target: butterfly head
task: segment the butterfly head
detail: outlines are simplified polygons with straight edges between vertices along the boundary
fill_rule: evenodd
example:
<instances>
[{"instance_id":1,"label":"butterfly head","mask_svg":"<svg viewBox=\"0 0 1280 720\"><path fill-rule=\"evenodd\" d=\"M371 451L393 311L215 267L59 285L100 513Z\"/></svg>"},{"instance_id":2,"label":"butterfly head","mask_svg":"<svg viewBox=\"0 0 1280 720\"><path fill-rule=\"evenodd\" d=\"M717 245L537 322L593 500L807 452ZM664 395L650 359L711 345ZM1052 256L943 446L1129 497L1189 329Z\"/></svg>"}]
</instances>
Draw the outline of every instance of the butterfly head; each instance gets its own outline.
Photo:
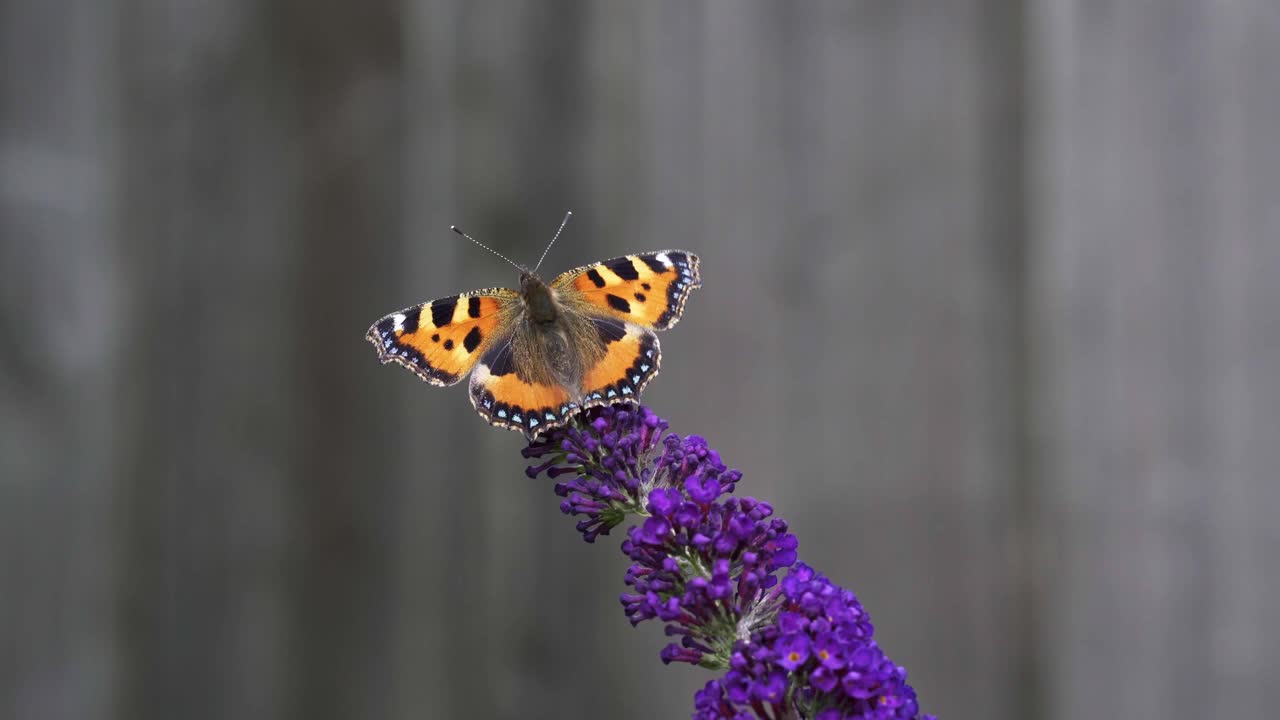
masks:
<instances>
[{"instance_id":1,"label":"butterfly head","mask_svg":"<svg viewBox=\"0 0 1280 720\"><path fill-rule=\"evenodd\" d=\"M520 286L522 294L526 292L532 287L540 286L545 286L545 284L537 274L533 271L524 266L519 266L520 272Z\"/></svg>"}]
</instances>

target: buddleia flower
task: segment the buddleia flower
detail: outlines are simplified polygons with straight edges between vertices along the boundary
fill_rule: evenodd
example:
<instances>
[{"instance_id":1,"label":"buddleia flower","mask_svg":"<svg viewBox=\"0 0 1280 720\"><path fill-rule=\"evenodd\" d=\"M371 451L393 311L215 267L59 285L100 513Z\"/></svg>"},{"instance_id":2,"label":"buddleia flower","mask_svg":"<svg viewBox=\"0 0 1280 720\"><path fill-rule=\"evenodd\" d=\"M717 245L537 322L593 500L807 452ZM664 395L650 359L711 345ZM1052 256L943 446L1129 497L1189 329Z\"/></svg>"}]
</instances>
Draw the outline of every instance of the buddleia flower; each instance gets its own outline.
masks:
<instances>
[{"instance_id":1,"label":"buddleia flower","mask_svg":"<svg viewBox=\"0 0 1280 720\"><path fill-rule=\"evenodd\" d=\"M742 473L727 468L702 437L671 434L668 424L646 407L620 405L591 409L568 426L547 433L531 442L522 453L537 464L527 467L528 477L553 477L562 513L579 518L577 529L588 543L633 518L620 548L630 561L619 602L632 626L656 618L673 640L659 653L663 663L684 662L724 672L695 695L693 719L750 718L824 720L921 718L915 692L906 681L906 670L892 662L873 640L874 628L856 596L797 560L798 540L768 502L735 495Z\"/></svg>"}]
</instances>

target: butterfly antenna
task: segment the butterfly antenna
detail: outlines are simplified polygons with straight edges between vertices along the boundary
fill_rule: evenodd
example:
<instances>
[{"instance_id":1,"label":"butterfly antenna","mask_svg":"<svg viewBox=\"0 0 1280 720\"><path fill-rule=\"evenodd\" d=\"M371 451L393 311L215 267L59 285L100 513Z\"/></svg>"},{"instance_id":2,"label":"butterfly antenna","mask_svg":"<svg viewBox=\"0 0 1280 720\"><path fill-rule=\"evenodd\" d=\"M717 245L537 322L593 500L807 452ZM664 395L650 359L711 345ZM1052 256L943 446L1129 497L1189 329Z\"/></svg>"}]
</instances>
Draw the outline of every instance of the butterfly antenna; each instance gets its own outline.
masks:
<instances>
[{"instance_id":1,"label":"butterfly antenna","mask_svg":"<svg viewBox=\"0 0 1280 720\"><path fill-rule=\"evenodd\" d=\"M568 211L555 235L544 251L533 271L536 272L547 255L551 247L558 238L572 215L572 211Z\"/></svg>"},{"instance_id":2,"label":"butterfly antenna","mask_svg":"<svg viewBox=\"0 0 1280 720\"><path fill-rule=\"evenodd\" d=\"M451 226L450 229L454 232L467 239L479 246L485 249L519 269L523 272L524 268L500 253L476 240L464 232L456 226Z\"/></svg>"}]
</instances>

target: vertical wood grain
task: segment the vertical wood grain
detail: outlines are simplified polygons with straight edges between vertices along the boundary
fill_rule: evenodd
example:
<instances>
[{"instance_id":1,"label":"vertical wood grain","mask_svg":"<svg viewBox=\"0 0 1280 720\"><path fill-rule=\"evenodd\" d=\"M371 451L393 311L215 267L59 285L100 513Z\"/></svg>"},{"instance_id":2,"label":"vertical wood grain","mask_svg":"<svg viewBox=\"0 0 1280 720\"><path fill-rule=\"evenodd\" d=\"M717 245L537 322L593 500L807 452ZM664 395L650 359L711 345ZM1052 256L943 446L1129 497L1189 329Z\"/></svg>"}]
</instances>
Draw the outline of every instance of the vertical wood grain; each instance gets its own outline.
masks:
<instances>
[{"instance_id":1,"label":"vertical wood grain","mask_svg":"<svg viewBox=\"0 0 1280 720\"><path fill-rule=\"evenodd\" d=\"M117 591L121 648L118 718L176 714L185 717L280 716L290 712L293 674L289 572L296 566L295 504L287 480L296 470L301 397L291 371L300 247L290 232L297 192L286 106L280 100L266 28L251 3L178 4L141 1L122 4L114 20L95 29L115 36L118 73L110 85L120 106L118 196L112 233L128 263L132 305L118 331L127 346L122 398L112 414L133 420L121 442L119 509L121 556Z\"/></svg>"},{"instance_id":2,"label":"vertical wood grain","mask_svg":"<svg viewBox=\"0 0 1280 720\"><path fill-rule=\"evenodd\" d=\"M1037 147L1035 289L1045 380L1042 399L1046 519L1056 541L1044 559L1052 587L1043 616L1050 654L1051 708L1063 719L1095 711L1103 697L1111 715L1130 717L1244 716L1263 713L1277 701L1271 675L1280 639L1265 609L1280 580L1271 510L1277 504L1275 433L1278 415L1275 377L1279 297L1273 277L1280 251L1275 185L1280 166L1274 138L1280 107L1264 68L1276 66L1280 13L1269 3L1218 4L1039 3L1032 43L1043 50L1035 91L1041 143Z\"/></svg>"},{"instance_id":3,"label":"vertical wood grain","mask_svg":"<svg viewBox=\"0 0 1280 720\"><path fill-rule=\"evenodd\" d=\"M115 623L118 607L115 591L125 553L117 540L119 499L126 481L119 471L122 444L129 442L133 419L121 379L130 351L118 331L133 311L130 259L110 230L115 215L118 108L111 86L116 74L113 38L100 30L111 23L119 6L111 1L58 9L44 3L19 1L0 5L0 716L60 720L108 713L118 697L121 654L127 639Z\"/></svg>"}]
</instances>

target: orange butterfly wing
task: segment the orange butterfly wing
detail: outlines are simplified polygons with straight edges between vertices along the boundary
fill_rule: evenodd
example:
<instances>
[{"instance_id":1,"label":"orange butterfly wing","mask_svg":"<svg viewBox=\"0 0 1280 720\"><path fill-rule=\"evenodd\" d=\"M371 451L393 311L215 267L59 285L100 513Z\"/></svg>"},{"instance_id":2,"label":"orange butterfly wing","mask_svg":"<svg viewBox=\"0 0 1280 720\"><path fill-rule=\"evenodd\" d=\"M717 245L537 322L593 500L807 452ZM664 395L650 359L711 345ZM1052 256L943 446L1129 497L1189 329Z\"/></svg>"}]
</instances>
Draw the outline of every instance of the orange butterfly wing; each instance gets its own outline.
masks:
<instances>
[{"instance_id":1,"label":"orange butterfly wing","mask_svg":"<svg viewBox=\"0 0 1280 720\"><path fill-rule=\"evenodd\" d=\"M626 401L636 402L641 391L659 372L661 361L660 345L656 334L650 329L634 323L623 322L610 318L600 318L596 320L598 328L604 323L617 323L610 329L611 335L603 357L586 371L583 378L583 406L588 407ZM608 332L602 328L602 336Z\"/></svg>"},{"instance_id":2,"label":"orange butterfly wing","mask_svg":"<svg viewBox=\"0 0 1280 720\"><path fill-rule=\"evenodd\" d=\"M696 255L681 249L627 255L571 270L557 277L552 284L566 301L594 316L606 345L604 356L587 369L583 379L583 405L588 407L636 399L645 386L659 372L661 359L660 344L654 331L670 329L679 321L690 293L701 285L700 262ZM614 321L611 326L602 325L602 318Z\"/></svg>"},{"instance_id":3,"label":"orange butterfly wing","mask_svg":"<svg viewBox=\"0 0 1280 720\"><path fill-rule=\"evenodd\" d=\"M563 386L536 383L519 377L515 361L514 338L504 338L494 343L481 357L471 375L470 396L473 406L490 424L524 432L531 436L549 429L565 425L581 408L637 399L641 389L659 372L660 354L656 335L650 329L609 317L596 317L591 319L597 329L604 351L602 357L585 372L582 380L583 394L575 398Z\"/></svg>"},{"instance_id":4,"label":"orange butterfly wing","mask_svg":"<svg viewBox=\"0 0 1280 720\"><path fill-rule=\"evenodd\" d=\"M509 332L509 326L519 309L520 295L512 290L493 288L439 299L390 314L376 321L365 337L375 345L382 363L395 362L407 368L429 383L444 386L455 384L470 370L494 340Z\"/></svg>"},{"instance_id":5,"label":"orange butterfly wing","mask_svg":"<svg viewBox=\"0 0 1280 720\"><path fill-rule=\"evenodd\" d=\"M551 282L553 288L600 313L656 330L666 330L675 325L681 317L689 294L701 285L699 257L680 249L629 255L574 269L560 275Z\"/></svg>"},{"instance_id":6,"label":"orange butterfly wing","mask_svg":"<svg viewBox=\"0 0 1280 720\"><path fill-rule=\"evenodd\" d=\"M496 342L483 353L471 375L469 386L469 394L473 407L491 425L523 431L530 435L547 429L564 425L580 406L560 384L548 385L529 381L518 376L515 365L515 352L512 346L513 338L507 337Z\"/></svg>"}]
</instances>

